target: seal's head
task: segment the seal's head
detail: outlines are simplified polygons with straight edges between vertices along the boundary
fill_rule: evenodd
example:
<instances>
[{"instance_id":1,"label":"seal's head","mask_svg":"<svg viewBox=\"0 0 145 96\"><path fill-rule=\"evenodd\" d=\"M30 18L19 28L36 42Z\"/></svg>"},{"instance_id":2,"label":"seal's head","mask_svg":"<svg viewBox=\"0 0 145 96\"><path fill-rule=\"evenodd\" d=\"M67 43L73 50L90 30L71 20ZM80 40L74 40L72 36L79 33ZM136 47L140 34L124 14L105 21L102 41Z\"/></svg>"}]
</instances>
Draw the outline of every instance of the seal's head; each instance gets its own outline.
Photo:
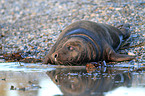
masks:
<instances>
[{"instance_id":1,"label":"seal's head","mask_svg":"<svg viewBox=\"0 0 145 96\"><path fill-rule=\"evenodd\" d=\"M83 42L84 42L82 39L78 38L72 38L70 39L69 39L63 44L61 48L57 49L51 56L52 61L54 61L56 65L57 64L69 64L69 65L73 64L73 65L81 63L82 59L83 61L85 57L86 59L86 56L82 56L86 54L86 50L85 45Z\"/></svg>"},{"instance_id":2,"label":"seal's head","mask_svg":"<svg viewBox=\"0 0 145 96\"><path fill-rule=\"evenodd\" d=\"M89 61L90 54L89 52L91 51L90 48L87 47L91 47L90 45L86 43L86 41L81 38L77 37L74 37L69 39L63 44L58 46L62 46L60 47L57 46L57 47L56 51L49 56L49 60L50 59L48 63L55 64L71 65L78 65L83 63L81 62L87 61L85 62Z\"/></svg>"}]
</instances>

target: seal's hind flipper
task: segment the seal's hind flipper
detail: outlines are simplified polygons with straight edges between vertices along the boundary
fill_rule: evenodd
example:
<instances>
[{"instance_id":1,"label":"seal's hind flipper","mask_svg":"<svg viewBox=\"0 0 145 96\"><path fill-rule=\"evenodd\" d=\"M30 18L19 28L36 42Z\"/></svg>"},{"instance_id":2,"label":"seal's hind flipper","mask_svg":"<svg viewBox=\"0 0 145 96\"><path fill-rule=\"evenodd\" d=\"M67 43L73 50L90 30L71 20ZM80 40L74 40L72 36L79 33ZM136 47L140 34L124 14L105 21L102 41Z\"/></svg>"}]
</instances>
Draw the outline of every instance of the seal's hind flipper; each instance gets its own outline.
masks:
<instances>
[{"instance_id":1,"label":"seal's hind flipper","mask_svg":"<svg viewBox=\"0 0 145 96\"><path fill-rule=\"evenodd\" d=\"M117 53L113 50L110 51L108 57L109 55L108 59L112 61L122 61L131 60L135 58L135 56L133 56L122 54Z\"/></svg>"}]
</instances>

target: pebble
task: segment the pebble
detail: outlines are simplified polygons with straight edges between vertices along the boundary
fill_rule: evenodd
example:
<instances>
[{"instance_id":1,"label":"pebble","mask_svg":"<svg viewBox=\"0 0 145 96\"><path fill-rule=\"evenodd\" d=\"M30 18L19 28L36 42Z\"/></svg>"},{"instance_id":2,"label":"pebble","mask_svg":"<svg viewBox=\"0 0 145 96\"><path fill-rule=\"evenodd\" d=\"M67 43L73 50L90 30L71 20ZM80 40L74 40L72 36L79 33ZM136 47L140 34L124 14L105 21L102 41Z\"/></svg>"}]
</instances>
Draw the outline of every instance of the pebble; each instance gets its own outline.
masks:
<instances>
[{"instance_id":1,"label":"pebble","mask_svg":"<svg viewBox=\"0 0 145 96\"><path fill-rule=\"evenodd\" d=\"M24 52L24 57L29 57L27 56L34 57L39 59L44 58L44 57L48 52L53 44L54 44L60 33L64 28L73 22L80 20L88 20L113 25L115 26L122 23L127 23L131 24L131 28L130 29L132 33L131 37L133 38L128 42L130 42L132 47L133 46L140 44L141 42L145 42L145 34L144 27L145 25L144 20L145 22L144 13L145 15L144 7L144 3L139 0L134 0L128 1L124 0L122 1L102 0L46 0L0 0L0 5L1 3L0 10L0 44L0 50L0 54L6 53L10 53L18 51L20 51ZM143 54L145 54L145 46L136 46L138 47L129 48L125 50L119 51L121 52L130 55L138 55L140 56L139 61L143 61L144 57Z\"/></svg>"},{"instance_id":2,"label":"pebble","mask_svg":"<svg viewBox=\"0 0 145 96\"><path fill-rule=\"evenodd\" d=\"M134 56L136 55L132 52L128 52L128 55Z\"/></svg>"},{"instance_id":3,"label":"pebble","mask_svg":"<svg viewBox=\"0 0 145 96\"><path fill-rule=\"evenodd\" d=\"M0 63L2 63L6 61L4 59L0 59Z\"/></svg>"}]
</instances>

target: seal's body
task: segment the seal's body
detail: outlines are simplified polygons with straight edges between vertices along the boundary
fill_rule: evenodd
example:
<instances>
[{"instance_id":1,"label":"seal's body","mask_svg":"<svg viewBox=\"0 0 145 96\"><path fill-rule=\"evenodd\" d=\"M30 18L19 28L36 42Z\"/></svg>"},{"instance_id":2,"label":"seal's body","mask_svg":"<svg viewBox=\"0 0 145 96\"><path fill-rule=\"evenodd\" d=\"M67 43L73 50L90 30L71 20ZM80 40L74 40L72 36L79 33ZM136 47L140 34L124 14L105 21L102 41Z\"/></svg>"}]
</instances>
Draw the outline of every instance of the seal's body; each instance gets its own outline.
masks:
<instances>
[{"instance_id":1,"label":"seal's body","mask_svg":"<svg viewBox=\"0 0 145 96\"><path fill-rule=\"evenodd\" d=\"M64 29L60 35L56 42L49 52L47 56L45 58L44 63L49 64L47 63L56 64L62 64L66 65L67 64L74 65L78 65L90 62L95 62L103 60L110 61L119 61L130 60L134 58L134 57L128 55L115 53L119 48L123 40L127 39L130 35L130 33L126 26L122 26L121 30L117 28L106 24L97 23L89 21L79 21L74 23L73 23Z\"/></svg>"}]
</instances>

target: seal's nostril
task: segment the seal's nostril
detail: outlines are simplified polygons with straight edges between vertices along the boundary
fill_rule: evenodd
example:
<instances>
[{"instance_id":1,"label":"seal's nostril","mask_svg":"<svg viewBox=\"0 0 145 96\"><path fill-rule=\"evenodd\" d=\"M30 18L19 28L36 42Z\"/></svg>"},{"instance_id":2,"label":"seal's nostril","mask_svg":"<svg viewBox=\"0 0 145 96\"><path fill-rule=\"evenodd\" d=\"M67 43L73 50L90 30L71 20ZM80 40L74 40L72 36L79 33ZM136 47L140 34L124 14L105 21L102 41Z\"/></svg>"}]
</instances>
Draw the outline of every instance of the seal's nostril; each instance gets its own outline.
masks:
<instances>
[{"instance_id":1,"label":"seal's nostril","mask_svg":"<svg viewBox=\"0 0 145 96\"><path fill-rule=\"evenodd\" d=\"M57 58L58 54L56 54L55 53L54 58Z\"/></svg>"}]
</instances>

